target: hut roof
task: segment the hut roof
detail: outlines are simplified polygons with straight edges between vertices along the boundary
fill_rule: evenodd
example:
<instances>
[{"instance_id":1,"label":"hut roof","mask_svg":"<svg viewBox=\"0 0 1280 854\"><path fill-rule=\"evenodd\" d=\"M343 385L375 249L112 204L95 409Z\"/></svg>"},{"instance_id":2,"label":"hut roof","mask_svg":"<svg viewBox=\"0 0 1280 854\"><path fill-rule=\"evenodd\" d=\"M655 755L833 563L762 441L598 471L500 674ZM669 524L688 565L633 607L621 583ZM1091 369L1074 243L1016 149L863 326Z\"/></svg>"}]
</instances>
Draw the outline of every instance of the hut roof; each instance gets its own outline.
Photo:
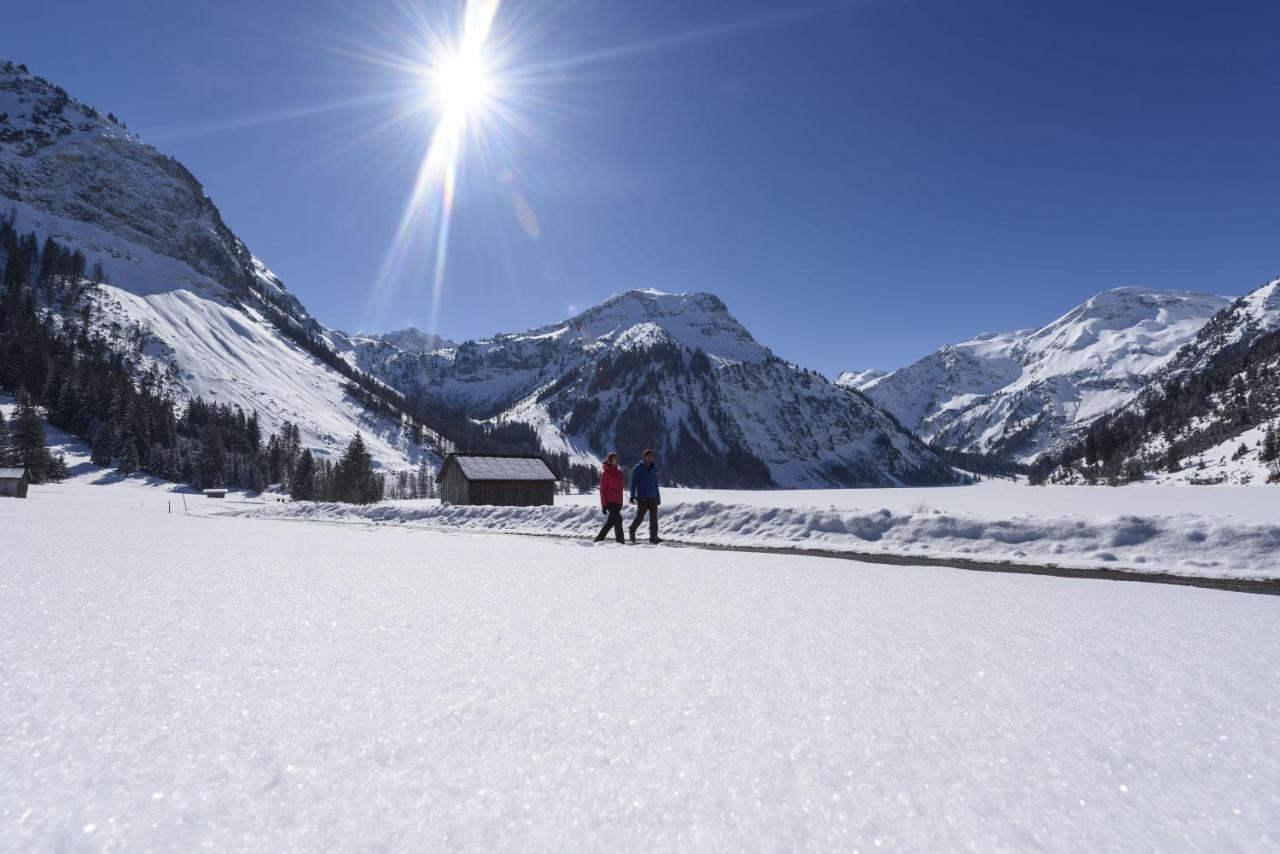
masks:
<instances>
[{"instance_id":1,"label":"hut roof","mask_svg":"<svg viewBox=\"0 0 1280 854\"><path fill-rule=\"evenodd\" d=\"M20 479L25 475L26 471L24 468L18 467L0 467L0 479Z\"/></svg>"},{"instance_id":2,"label":"hut roof","mask_svg":"<svg viewBox=\"0 0 1280 854\"><path fill-rule=\"evenodd\" d=\"M446 461L453 460L460 468L464 476L470 481L556 481L557 477L541 457L533 456L509 456L452 454Z\"/></svg>"}]
</instances>

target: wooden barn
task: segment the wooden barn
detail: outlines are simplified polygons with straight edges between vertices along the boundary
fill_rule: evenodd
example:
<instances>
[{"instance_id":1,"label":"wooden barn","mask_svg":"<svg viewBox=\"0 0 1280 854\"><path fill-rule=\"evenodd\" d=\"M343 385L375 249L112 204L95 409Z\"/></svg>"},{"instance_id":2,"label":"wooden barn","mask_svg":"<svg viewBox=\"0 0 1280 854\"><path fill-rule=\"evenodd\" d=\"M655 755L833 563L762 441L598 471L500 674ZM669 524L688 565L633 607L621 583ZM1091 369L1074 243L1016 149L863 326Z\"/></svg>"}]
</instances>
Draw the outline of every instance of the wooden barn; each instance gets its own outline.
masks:
<instances>
[{"instance_id":1,"label":"wooden barn","mask_svg":"<svg viewBox=\"0 0 1280 854\"><path fill-rule=\"evenodd\" d=\"M450 454L446 459L436 480L440 487L440 496L443 503L462 505L489 505L510 506L553 505L557 476L540 456L464 454Z\"/></svg>"},{"instance_id":2,"label":"wooden barn","mask_svg":"<svg viewBox=\"0 0 1280 854\"><path fill-rule=\"evenodd\" d=\"M8 497L27 498L29 479L27 469L20 467L0 467L0 497Z\"/></svg>"}]
</instances>

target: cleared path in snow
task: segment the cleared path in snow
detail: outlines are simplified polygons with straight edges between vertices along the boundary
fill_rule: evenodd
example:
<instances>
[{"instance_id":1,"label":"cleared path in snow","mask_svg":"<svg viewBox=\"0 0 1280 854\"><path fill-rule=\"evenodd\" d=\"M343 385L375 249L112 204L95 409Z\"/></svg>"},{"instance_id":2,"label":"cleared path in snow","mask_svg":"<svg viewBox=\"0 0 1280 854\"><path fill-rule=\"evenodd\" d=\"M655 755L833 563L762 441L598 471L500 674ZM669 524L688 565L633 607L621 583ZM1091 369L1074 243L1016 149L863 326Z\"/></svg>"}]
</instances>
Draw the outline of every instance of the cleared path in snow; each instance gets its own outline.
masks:
<instances>
[{"instance_id":1,"label":"cleared path in snow","mask_svg":"<svg viewBox=\"0 0 1280 854\"><path fill-rule=\"evenodd\" d=\"M102 503L6 502L0 517L0 839L16 850L69 848L275 850L360 848L524 850L865 849L880 846L910 850L1262 850L1280 842L1280 600L1221 592L684 549L602 549L522 538L166 515L126 504L127 489L101 488Z\"/></svg>"}]
</instances>

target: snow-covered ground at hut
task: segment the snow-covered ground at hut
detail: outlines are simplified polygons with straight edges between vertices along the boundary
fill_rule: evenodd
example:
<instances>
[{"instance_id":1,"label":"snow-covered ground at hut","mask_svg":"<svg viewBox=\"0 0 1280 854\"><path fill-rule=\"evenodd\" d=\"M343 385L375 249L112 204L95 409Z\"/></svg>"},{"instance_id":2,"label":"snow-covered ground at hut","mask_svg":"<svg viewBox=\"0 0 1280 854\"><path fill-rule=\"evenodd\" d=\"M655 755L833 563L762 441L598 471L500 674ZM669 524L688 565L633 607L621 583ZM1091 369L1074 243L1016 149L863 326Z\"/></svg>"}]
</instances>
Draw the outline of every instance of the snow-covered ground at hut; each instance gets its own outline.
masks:
<instances>
[{"instance_id":1,"label":"snow-covered ground at hut","mask_svg":"<svg viewBox=\"0 0 1280 854\"><path fill-rule=\"evenodd\" d=\"M661 514L662 537L672 542L782 549L816 549L837 552L1115 570L1223 578L1280 578L1280 490L1273 487L1033 487L1007 482L987 482L974 487L895 489L764 491L665 490ZM592 537L602 522L597 497L558 495L555 507L444 507L437 502L403 501L367 506L302 502L248 509L244 512L261 517L363 524L394 524L421 528Z\"/></svg>"},{"instance_id":2,"label":"snow-covered ground at hut","mask_svg":"<svg viewBox=\"0 0 1280 854\"><path fill-rule=\"evenodd\" d=\"M88 478L32 488L30 500L0 500L0 847L12 850L713 850L1270 850L1280 843L1280 632L1280 598L1194 589L684 549L595 547L563 541L366 526L306 525L208 514L219 502L169 514L170 492L135 480L103 486Z\"/></svg>"}]
</instances>

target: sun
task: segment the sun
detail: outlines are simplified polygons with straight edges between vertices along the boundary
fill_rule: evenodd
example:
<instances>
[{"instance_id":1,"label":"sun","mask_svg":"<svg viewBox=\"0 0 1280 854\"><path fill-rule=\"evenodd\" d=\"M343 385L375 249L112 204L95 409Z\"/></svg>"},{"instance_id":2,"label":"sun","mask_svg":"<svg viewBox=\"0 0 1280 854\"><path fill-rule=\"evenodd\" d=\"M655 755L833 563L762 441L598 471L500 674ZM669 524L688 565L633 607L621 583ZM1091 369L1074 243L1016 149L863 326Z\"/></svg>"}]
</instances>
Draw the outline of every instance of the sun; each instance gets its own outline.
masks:
<instances>
[{"instance_id":1,"label":"sun","mask_svg":"<svg viewBox=\"0 0 1280 854\"><path fill-rule=\"evenodd\" d=\"M463 120L483 111L491 104L495 91L495 78L481 44L464 44L455 51L442 57L429 71L427 82L429 99L436 105L443 115L454 120Z\"/></svg>"}]
</instances>

